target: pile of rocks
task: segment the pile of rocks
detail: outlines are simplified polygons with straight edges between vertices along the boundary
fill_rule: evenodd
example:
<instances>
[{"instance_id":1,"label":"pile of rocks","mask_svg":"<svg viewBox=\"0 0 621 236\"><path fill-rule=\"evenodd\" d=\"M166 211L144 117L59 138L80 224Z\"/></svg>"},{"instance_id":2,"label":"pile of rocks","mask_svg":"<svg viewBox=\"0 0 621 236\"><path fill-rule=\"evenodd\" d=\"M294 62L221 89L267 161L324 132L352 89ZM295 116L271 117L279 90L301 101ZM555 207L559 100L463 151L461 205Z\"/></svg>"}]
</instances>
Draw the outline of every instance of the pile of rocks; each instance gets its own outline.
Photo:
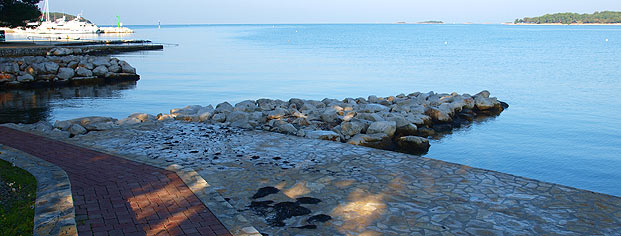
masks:
<instances>
[{"instance_id":1,"label":"pile of rocks","mask_svg":"<svg viewBox=\"0 0 621 236\"><path fill-rule=\"evenodd\" d=\"M84 134L90 131L108 130L117 126L168 120L180 120L192 122L204 122L248 129L256 129L277 132L311 138L345 142L352 144L416 154L426 153L429 148L429 137L439 133L449 132L482 117L499 115L508 105L490 96L489 91L483 91L473 96L466 94L459 94L414 93L407 95L402 94L388 97L348 98L343 100L325 99L321 101L305 100L293 98L287 101L265 99L241 101L234 106L226 102L218 104L215 108L211 105L207 106L193 105L178 109L172 109L169 114L160 114L156 116L136 113L123 120L100 117L89 117L65 121L57 121L54 127L75 135Z\"/></svg>"},{"instance_id":2,"label":"pile of rocks","mask_svg":"<svg viewBox=\"0 0 621 236\"><path fill-rule=\"evenodd\" d=\"M136 73L136 69L124 61L118 59L105 56L94 56L82 55L80 56L36 56L14 57L0 58L0 89L13 88L30 88L51 86L78 85L95 83L118 82L131 80L134 81L140 79Z\"/></svg>"},{"instance_id":3,"label":"pile of rocks","mask_svg":"<svg viewBox=\"0 0 621 236\"><path fill-rule=\"evenodd\" d=\"M474 95L454 93L450 94L422 93L418 92L407 95L403 94L388 97L348 98L340 100L326 98L321 101L305 100L293 98L287 102L279 100L261 99L255 101L249 100L238 103L234 106L226 102L217 105L215 109L211 106L204 107L197 105L171 110L169 114L156 116L158 120L172 119L199 122L221 123L247 129L259 129L312 138L344 142L378 148L418 154L427 152L429 148L428 137L437 133L448 132L471 122L477 117L499 115L508 105L491 96L487 90Z\"/></svg>"}]
</instances>

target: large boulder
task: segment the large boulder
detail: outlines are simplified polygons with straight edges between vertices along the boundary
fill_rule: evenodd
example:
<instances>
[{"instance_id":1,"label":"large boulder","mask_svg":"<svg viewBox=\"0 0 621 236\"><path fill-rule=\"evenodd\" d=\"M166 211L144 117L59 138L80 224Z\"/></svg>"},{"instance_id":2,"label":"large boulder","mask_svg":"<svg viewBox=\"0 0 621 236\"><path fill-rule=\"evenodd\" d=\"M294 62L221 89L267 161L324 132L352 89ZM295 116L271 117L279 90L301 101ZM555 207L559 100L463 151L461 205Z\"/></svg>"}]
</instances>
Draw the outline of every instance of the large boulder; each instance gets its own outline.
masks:
<instances>
[{"instance_id":1,"label":"large boulder","mask_svg":"<svg viewBox=\"0 0 621 236\"><path fill-rule=\"evenodd\" d=\"M34 77L30 74L26 74L18 76L17 77L17 81L22 82L29 82L34 80Z\"/></svg>"},{"instance_id":2,"label":"large boulder","mask_svg":"<svg viewBox=\"0 0 621 236\"><path fill-rule=\"evenodd\" d=\"M224 103L221 103L216 106L215 113L228 113L232 112L234 108L231 104L227 102L222 102Z\"/></svg>"},{"instance_id":3,"label":"large boulder","mask_svg":"<svg viewBox=\"0 0 621 236\"><path fill-rule=\"evenodd\" d=\"M428 152L430 146L429 141L428 139L422 137L414 136L405 136L397 139L397 144L401 152L402 151L407 153L416 154L423 154Z\"/></svg>"},{"instance_id":4,"label":"large boulder","mask_svg":"<svg viewBox=\"0 0 621 236\"><path fill-rule=\"evenodd\" d=\"M94 59L96 60L91 61L93 62L91 63L96 67L102 66L106 66L106 67L110 66L109 60L107 58L103 57L98 57Z\"/></svg>"},{"instance_id":5,"label":"large boulder","mask_svg":"<svg viewBox=\"0 0 621 236\"><path fill-rule=\"evenodd\" d=\"M274 109L274 110L266 112L266 116L268 120L278 119L282 119L283 118L287 115L288 111L285 109L278 107Z\"/></svg>"},{"instance_id":6,"label":"large boulder","mask_svg":"<svg viewBox=\"0 0 621 236\"><path fill-rule=\"evenodd\" d=\"M47 74L56 74L59 68L59 65L57 63L53 62L46 62L42 64L43 66L43 72Z\"/></svg>"},{"instance_id":7,"label":"large boulder","mask_svg":"<svg viewBox=\"0 0 621 236\"><path fill-rule=\"evenodd\" d=\"M315 130L313 131L307 131L306 130L305 135L307 138L316 139L327 140L336 141L340 141L340 135L332 131Z\"/></svg>"},{"instance_id":8,"label":"large boulder","mask_svg":"<svg viewBox=\"0 0 621 236\"><path fill-rule=\"evenodd\" d=\"M369 104L359 106L358 112L367 113L372 113L384 111L388 111L391 109L388 107L380 104L376 104L373 103Z\"/></svg>"},{"instance_id":9,"label":"large boulder","mask_svg":"<svg viewBox=\"0 0 621 236\"><path fill-rule=\"evenodd\" d=\"M90 70L84 67L78 67L75 69L75 73L79 76L84 77L89 77L93 76L93 72Z\"/></svg>"},{"instance_id":10,"label":"large boulder","mask_svg":"<svg viewBox=\"0 0 621 236\"><path fill-rule=\"evenodd\" d=\"M90 123L84 126L88 131L102 131L111 129L115 127L116 126L114 122L100 122L98 123Z\"/></svg>"},{"instance_id":11,"label":"large boulder","mask_svg":"<svg viewBox=\"0 0 621 236\"><path fill-rule=\"evenodd\" d=\"M82 126L78 124L72 124L69 128L68 130L71 135L75 135L86 134L88 131Z\"/></svg>"},{"instance_id":12,"label":"large boulder","mask_svg":"<svg viewBox=\"0 0 621 236\"><path fill-rule=\"evenodd\" d=\"M0 72L13 73L18 73L20 70L19 66L17 63L13 62L8 62L6 63L0 63Z\"/></svg>"},{"instance_id":13,"label":"large boulder","mask_svg":"<svg viewBox=\"0 0 621 236\"><path fill-rule=\"evenodd\" d=\"M65 80L67 80L74 77L75 74L73 69L69 68L60 68L58 71L57 77L60 79Z\"/></svg>"},{"instance_id":14,"label":"large boulder","mask_svg":"<svg viewBox=\"0 0 621 236\"><path fill-rule=\"evenodd\" d=\"M136 73L136 69L127 63L128 62L123 61L119 61L119 66L120 64L123 73L137 74Z\"/></svg>"},{"instance_id":15,"label":"large boulder","mask_svg":"<svg viewBox=\"0 0 621 236\"><path fill-rule=\"evenodd\" d=\"M353 136L362 132L362 131L365 127L365 125L363 123L354 121L355 122L343 122L341 123L339 132L343 135L346 136Z\"/></svg>"},{"instance_id":16,"label":"large boulder","mask_svg":"<svg viewBox=\"0 0 621 236\"><path fill-rule=\"evenodd\" d=\"M363 146L382 149L386 149L392 145L392 142L389 136L383 133L378 133L374 134L357 134L347 141L348 144L358 145Z\"/></svg>"},{"instance_id":17,"label":"large boulder","mask_svg":"<svg viewBox=\"0 0 621 236\"><path fill-rule=\"evenodd\" d=\"M376 113L358 113L355 117L355 118L364 120L373 121L373 122L378 121L383 121L384 119L383 117Z\"/></svg>"},{"instance_id":18,"label":"large boulder","mask_svg":"<svg viewBox=\"0 0 621 236\"><path fill-rule=\"evenodd\" d=\"M425 113L428 116L432 118L434 122L443 122L447 123L452 121L452 119L450 115L446 110L442 110L436 107L428 107Z\"/></svg>"},{"instance_id":19,"label":"large boulder","mask_svg":"<svg viewBox=\"0 0 621 236\"><path fill-rule=\"evenodd\" d=\"M298 130L291 124L289 123L284 123L277 126L276 130L281 133L290 134L296 134Z\"/></svg>"},{"instance_id":20,"label":"large boulder","mask_svg":"<svg viewBox=\"0 0 621 236\"><path fill-rule=\"evenodd\" d=\"M338 112L340 112L336 109L332 108L327 108L320 116L321 120L328 123L332 123L336 122L339 116Z\"/></svg>"},{"instance_id":21,"label":"large boulder","mask_svg":"<svg viewBox=\"0 0 621 236\"><path fill-rule=\"evenodd\" d=\"M92 72L93 74L100 77L104 77L108 71L107 67L102 65L100 65L93 69Z\"/></svg>"},{"instance_id":22,"label":"large boulder","mask_svg":"<svg viewBox=\"0 0 621 236\"><path fill-rule=\"evenodd\" d=\"M367 130L367 134L383 133L389 136L393 136L395 134L396 130L396 122L394 121L377 121L372 123L371 124Z\"/></svg>"},{"instance_id":23,"label":"large boulder","mask_svg":"<svg viewBox=\"0 0 621 236\"><path fill-rule=\"evenodd\" d=\"M234 111L232 112L227 114L226 117L226 122L228 122L232 123L238 121L243 121L247 122L248 120L248 114L244 112L238 111Z\"/></svg>"},{"instance_id":24,"label":"large boulder","mask_svg":"<svg viewBox=\"0 0 621 236\"><path fill-rule=\"evenodd\" d=\"M246 100L236 104L234 108L235 111L248 112L254 112L258 107L255 103L255 101L250 100Z\"/></svg>"}]
</instances>

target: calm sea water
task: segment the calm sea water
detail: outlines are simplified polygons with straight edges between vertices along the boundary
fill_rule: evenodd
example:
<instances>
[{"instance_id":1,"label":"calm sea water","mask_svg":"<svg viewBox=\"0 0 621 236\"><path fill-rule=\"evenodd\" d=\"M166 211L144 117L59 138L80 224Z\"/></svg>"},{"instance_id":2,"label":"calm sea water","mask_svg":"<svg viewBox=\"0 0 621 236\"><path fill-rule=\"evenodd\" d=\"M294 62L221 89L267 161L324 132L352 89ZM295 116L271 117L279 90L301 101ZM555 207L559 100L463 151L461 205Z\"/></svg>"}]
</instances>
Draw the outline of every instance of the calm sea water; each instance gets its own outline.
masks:
<instances>
[{"instance_id":1,"label":"calm sea water","mask_svg":"<svg viewBox=\"0 0 621 236\"><path fill-rule=\"evenodd\" d=\"M269 98L288 99L292 97L311 99L357 97L372 95L385 96L422 91L472 93L486 90L512 106L496 118L458 131L440 140L433 141L428 157L489 169L614 195L621 196L621 56L621 26L524 26L478 25L203 25L199 26L164 26L159 30L153 26L135 26L136 34L120 38L150 39L167 45L163 51L124 54L119 56L137 68L142 79L135 84L112 86L4 93L0 118L7 120L67 119L90 115L124 117L134 112L165 113L172 108L193 104L216 104L223 101L236 102L248 99Z\"/></svg>"}]
</instances>

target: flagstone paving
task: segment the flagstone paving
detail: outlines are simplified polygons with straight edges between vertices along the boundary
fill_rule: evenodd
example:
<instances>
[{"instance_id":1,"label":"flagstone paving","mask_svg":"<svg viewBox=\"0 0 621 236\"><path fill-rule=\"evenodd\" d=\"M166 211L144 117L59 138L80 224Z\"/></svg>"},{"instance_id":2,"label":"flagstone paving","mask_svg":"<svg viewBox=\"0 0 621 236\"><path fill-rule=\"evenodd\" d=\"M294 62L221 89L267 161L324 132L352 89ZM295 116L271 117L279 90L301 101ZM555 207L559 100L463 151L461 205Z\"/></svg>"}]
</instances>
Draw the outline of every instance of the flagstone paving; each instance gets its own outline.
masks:
<instances>
[{"instance_id":1,"label":"flagstone paving","mask_svg":"<svg viewBox=\"0 0 621 236\"><path fill-rule=\"evenodd\" d=\"M126 155L142 155L195 169L199 174L262 233L272 235L618 235L621 230L621 198L507 174L405 154L327 141L311 139L259 131L246 131L205 124L169 121L146 123L93 133L68 139L67 134L59 131L46 132L50 136Z\"/></svg>"},{"instance_id":2,"label":"flagstone paving","mask_svg":"<svg viewBox=\"0 0 621 236\"><path fill-rule=\"evenodd\" d=\"M70 180L76 216L78 235L231 235L228 231L210 211L174 172L157 168L61 142L0 126L0 143L22 151L54 164L63 169L67 174Z\"/></svg>"}]
</instances>

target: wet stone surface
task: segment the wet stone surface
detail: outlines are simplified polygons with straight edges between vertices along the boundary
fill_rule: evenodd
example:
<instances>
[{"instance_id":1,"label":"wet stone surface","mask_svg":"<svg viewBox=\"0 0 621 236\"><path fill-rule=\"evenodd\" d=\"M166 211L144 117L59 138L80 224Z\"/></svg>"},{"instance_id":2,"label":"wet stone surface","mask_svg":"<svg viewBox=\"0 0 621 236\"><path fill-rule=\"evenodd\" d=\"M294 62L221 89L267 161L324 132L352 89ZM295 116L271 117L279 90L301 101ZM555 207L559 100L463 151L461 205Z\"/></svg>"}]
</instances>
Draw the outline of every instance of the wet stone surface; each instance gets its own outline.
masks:
<instances>
[{"instance_id":1,"label":"wet stone surface","mask_svg":"<svg viewBox=\"0 0 621 236\"><path fill-rule=\"evenodd\" d=\"M617 235L621 230L621 198L482 169L411 155L335 142L257 131L245 131L208 124L167 121L163 122L149 122L98 132L92 132L69 139L60 131L46 132L49 136L109 150L121 154L141 155L164 160L194 169L261 232L270 235L536 235ZM279 190L261 197L253 198L261 188L273 187ZM308 204L311 198L321 200L316 204ZM272 216L275 211L291 217ZM284 226L274 226L274 222L282 222Z\"/></svg>"}]
</instances>

